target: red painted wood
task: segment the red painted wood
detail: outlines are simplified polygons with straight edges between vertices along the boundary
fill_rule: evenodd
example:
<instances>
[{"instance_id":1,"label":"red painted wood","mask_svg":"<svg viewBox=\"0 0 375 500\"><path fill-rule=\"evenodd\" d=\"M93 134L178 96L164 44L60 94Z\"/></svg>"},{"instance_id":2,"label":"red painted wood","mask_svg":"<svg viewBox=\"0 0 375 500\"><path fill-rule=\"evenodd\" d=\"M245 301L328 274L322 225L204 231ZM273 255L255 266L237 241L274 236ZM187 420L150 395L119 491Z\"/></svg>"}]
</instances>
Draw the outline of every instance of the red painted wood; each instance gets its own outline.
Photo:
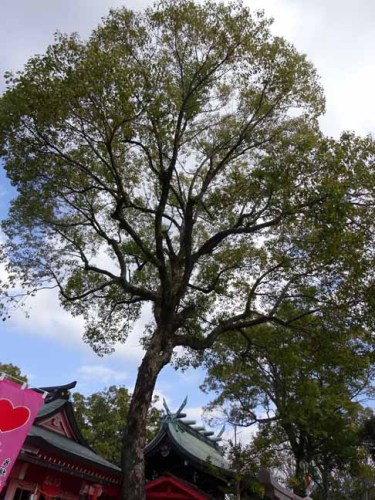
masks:
<instances>
[{"instance_id":1,"label":"red painted wood","mask_svg":"<svg viewBox=\"0 0 375 500\"><path fill-rule=\"evenodd\" d=\"M166 492L154 492L152 493L147 493L146 498L148 499L146 500L160 499L181 500L192 500L199 497L193 497L185 493L178 493L174 492L170 493ZM200 497L203 498L205 497Z\"/></svg>"},{"instance_id":2,"label":"red painted wood","mask_svg":"<svg viewBox=\"0 0 375 500\"><path fill-rule=\"evenodd\" d=\"M207 497L198 492L195 488L191 487L175 478L163 476L153 481L148 483L145 488L146 490L146 499L149 500L156 499L185 500L207 500Z\"/></svg>"}]
</instances>

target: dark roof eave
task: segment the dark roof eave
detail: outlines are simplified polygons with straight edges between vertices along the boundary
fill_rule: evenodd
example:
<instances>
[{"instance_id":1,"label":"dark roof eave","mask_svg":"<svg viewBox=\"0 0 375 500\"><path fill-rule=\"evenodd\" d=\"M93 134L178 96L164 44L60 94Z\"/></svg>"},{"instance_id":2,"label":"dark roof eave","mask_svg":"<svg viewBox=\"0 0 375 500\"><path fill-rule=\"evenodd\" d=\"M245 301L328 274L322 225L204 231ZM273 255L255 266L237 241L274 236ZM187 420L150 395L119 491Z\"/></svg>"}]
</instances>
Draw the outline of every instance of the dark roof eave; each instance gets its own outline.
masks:
<instances>
[{"instance_id":1,"label":"dark roof eave","mask_svg":"<svg viewBox=\"0 0 375 500\"><path fill-rule=\"evenodd\" d=\"M156 436L152 439L150 443L147 444L144 450L144 454L145 456L154 450L161 441L165 435L167 435L168 424L164 422L159 430L159 431Z\"/></svg>"},{"instance_id":2,"label":"dark roof eave","mask_svg":"<svg viewBox=\"0 0 375 500\"><path fill-rule=\"evenodd\" d=\"M39 466L45 468L60 472L74 477L78 477L87 481L92 482L98 482L98 480L95 476L79 471L66 468L58 464L48 462L36 456L31 455L26 452L21 451L18 457L19 460ZM112 474L113 480L100 479L100 484L105 484L112 487L117 485L119 481L115 480L121 478L120 474L118 475ZM108 475L111 475L106 471L104 472Z\"/></svg>"},{"instance_id":3,"label":"dark roof eave","mask_svg":"<svg viewBox=\"0 0 375 500\"><path fill-rule=\"evenodd\" d=\"M43 449L69 459L73 462L77 462L82 463L89 467L100 470L104 472L109 473L115 475L121 475L121 469L113 464L111 466L95 461L89 459L89 458L77 455L68 451L55 446L40 436L27 436L26 443Z\"/></svg>"},{"instance_id":4,"label":"dark roof eave","mask_svg":"<svg viewBox=\"0 0 375 500\"><path fill-rule=\"evenodd\" d=\"M61 390L68 390L72 389L76 387L77 381L73 381L73 382L63 385L35 388L32 390L37 390L44 391L49 393Z\"/></svg>"}]
</instances>

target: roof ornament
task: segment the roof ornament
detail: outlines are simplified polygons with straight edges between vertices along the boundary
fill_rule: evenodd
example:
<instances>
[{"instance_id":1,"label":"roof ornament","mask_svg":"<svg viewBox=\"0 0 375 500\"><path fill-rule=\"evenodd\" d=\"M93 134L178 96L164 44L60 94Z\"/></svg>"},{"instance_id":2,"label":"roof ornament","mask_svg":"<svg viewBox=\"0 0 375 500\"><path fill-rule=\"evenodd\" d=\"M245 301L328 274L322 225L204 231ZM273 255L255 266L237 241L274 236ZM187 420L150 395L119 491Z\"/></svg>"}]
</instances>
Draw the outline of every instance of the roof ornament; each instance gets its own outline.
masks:
<instances>
[{"instance_id":1,"label":"roof ornament","mask_svg":"<svg viewBox=\"0 0 375 500\"><path fill-rule=\"evenodd\" d=\"M196 420L192 420L186 419L186 413L182 413L188 401L187 395L184 400L176 412L172 412L168 406L164 398L163 399L163 406L165 411L165 415L163 419L163 424L167 426L172 425L176 432L184 433L187 432L192 433L197 437L199 437L216 449L218 449L218 443L223 440L222 436L225 430L225 423L217 435L212 431L206 429L203 425L197 424Z\"/></svg>"},{"instance_id":2,"label":"roof ornament","mask_svg":"<svg viewBox=\"0 0 375 500\"><path fill-rule=\"evenodd\" d=\"M184 400L175 414L176 418L181 418L181 413L183 409L184 409L187 404L188 400L188 399L187 395Z\"/></svg>"},{"instance_id":3,"label":"roof ornament","mask_svg":"<svg viewBox=\"0 0 375 500\"><path fill-rule=\"evenodd\" d=\"M163 406L165 410L166 414L164 418L166 420L164 421L176 422L178 418L179 419L186 417L186 414L182 413L182 411L185 407L186 406L188 401L188 397L186 396L184 400L176 412L173 413L169 408L164 398L163 399Z\"/></svg>"},{"instance_id":4,"label":"roof ornament","mask_svg":"<svg viewBox=\"0 0 375 500\"><path fill-rule=\"evenodd\" d=\"M178 409L175 413L171 412L165 400L165 398L163 398L163 406L166 412L166 416L172 418L170 419L180 418L184 418L182 417L186 416L181 413L183 409L186 406L188 399L187 395L184 400Z\"/></svg>"},{"instance_id":5,"label":"roof ornament","mask_svg":"<svg viewBox=\"0 0 375 500\"><path fill-rule=\"evenodd\" d=\"M222 428L218 434L217 436L218 438L222 436L225 430L225 423Z\"/></svg>"},{"instance_id":6,"label":"roof ornament","mask_svg":"<svg viewBox=\"0 0 375 500\"><path fill-rule=\"evenodd\" d=\"M210 437L209 438L212 442L217 443L220 441L222 441L222 436L225 430L225 423L222 428L217 435L218 436Z\"/></svg>"},{"instance_id":7,"label":"roof ornament","mask_svg":"<svg viewBox=\"0 0 375 500\"><path fill-rule=\"evenodd\" d=\"M163 406L166 412L166 416L171 417L172 414L165 400L165 398L163 398Z\"/></svg>"}]
</instances>

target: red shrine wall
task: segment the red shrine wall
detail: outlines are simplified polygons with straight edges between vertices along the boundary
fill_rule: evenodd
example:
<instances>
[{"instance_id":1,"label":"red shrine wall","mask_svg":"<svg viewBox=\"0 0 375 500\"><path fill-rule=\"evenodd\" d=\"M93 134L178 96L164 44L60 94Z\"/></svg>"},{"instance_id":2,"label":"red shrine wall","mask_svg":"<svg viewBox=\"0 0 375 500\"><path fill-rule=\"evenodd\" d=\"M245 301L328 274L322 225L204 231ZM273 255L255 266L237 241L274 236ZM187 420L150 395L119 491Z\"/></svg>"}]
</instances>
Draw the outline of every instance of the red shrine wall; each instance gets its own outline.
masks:
<instances>
[{"instance_id":1,"label":"red shrine wall","mask_svg":"<svg viewBox=\"0 0 375 500\"><path fill-rule=\"evenodd\" d=\"M11 473L10 481L5 494L5 500L13 500L17 490L25 490L35 495L34 500L43 499L41 498L50 499L56 497L67 500L78 500L78 498L85 498L93 500L99 499L112 499L119 498L119 488L103 485L68 474L35 464L28 463L18 460L15 465Z\"/></svg>"}]
</instances>

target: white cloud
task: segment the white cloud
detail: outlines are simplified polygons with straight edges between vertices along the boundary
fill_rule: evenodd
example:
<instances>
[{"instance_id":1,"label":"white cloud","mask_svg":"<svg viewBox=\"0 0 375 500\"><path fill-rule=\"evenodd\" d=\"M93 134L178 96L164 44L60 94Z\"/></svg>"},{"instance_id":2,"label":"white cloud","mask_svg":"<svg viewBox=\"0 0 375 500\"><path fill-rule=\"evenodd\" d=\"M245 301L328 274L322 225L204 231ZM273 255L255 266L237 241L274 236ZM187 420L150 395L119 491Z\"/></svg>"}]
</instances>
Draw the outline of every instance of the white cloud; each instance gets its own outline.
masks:
<instances>
[{"instance_id":1,"label":"white cloud","mask_svg":"<svg viewBox=\"0 0 375 500\"><path fill-rule=\"evenodd\" d=\"M74 317L61 306L56 288L39 290L34 297L28 297L25 301L23 306L11 312L10 319L5 322L8 332L21 331L25 334L53 339L64 345L68 345L87 352L92 352L92 348L83 342L84 326L84 321L82 317ZM143 358L144 350L140 342L145 326L151 319L151 309L146 304L139 320L135 324L124 344L119 343L115 345L114 358L123 362L128 360L138 366ZM0 264L0 280L7 281L7 272L4 264ZM21 289L13 291L21 293ZM0 243L2 237L0 232Z\"/></svg>"},{"instance_id":2,"label":"white cloud","mask_svg":"<svg viewBox=\"0 0 375 500\"><path fill-rule=\"evenodd\" d=\"M114 369L104 365L100 364L91 364L89 365L84 365L78 368L77 372L80 377L84 383L93 379L98 379L105 384L119 384L123 385L125 381L130 377L126 372L122 371L118 371Z\"/></svg>"},{"instance_id":3,"label":"white cloud","mask_svg":"<svg viewBox=\"0 0 375 500\"><path fill-rule=\"evenodd\" d=\"M204 377L205 377L205 373L200 369L192 368L188 368L187 370L181 371L176 371L176 376L180 382L191 385L191 386L196 387L203 383Z\"/></svg>"},{"instance_id":4,"label":"white cloud","mask_svg":"<svg viewBox=\"0 0 375 500\"><path fill-rule=\"evenodd\" d=\"M110 8L118 8L124 5L123 0L102 0L98 1L88 0L55 0L51 1L41 0L2 0L0 6L0 13L4 21L0 33L0 71L1 75L7 70L20 70L27 59L38 53L44 53L48 45L53 42L53 35L57 30L69 33L78 31L83 38L87 38L92 29L98 25L102 17L107 15ZM131 0L127 2L127 8L139 9L147 4L141 0Z\"/></svg>"},{"instance_id":5,"label":"white cloud","mask_svg":"<svg viewBox=\"0 0 375 500\"><path fill-rule=\"evenodd\" d=\"M186 419L192 420L196 420L197 424L202 425L207 425L206 423L202 423L203 421L202 416L203 418L203 408L200 406L186 406L183 411L183 412L187 414Z\"/></svg>"},{"instance_id":6,"label":"white cloud","mask_svg":"<svg viewBox=\"0 0 375 500\"><path fill-rule=\"evenodd\" d=\"M9 332L16 331L20 331L26 334L39 336L51 339L55 339L64 344L68 344L83 345L82 338L84 327L82 318L73 317L61 307L58 298L57 289L52 288L41 290L33 297L28 297L23 303L23 307L10 311L10 319L6 321L6 327ZM5 264L3 262L0 266L0 280L7 281L8 275ZM4 241L6 237L0 232L0 243ZM12 289L14 293L22 293L21 288Z\"/></svg>"},{"instance_id":7,"label":"white cloud","mask_svg":"<svg viewBox=\"0 0 375 500\"><path fill-rule=\"evenodd\" d=\"M315 0L311 3L304 0L248 0L249 5L254 9L264 9L267 16L275 18L273 31L293 42L300 51L305 52L317 67L327 94L327 114L322 120L322 126L327 133L337 135L341 129L353 129L363 134L375 129L375 104L372 89L374 78L373 54L375 49L375 3L371 0L361 0L360 8L350 0ZM48 45L53 39L53 33L58 29L63 32L77 31L85 38L108 12L110 8L117 8L123 6L123 0L103 0L99 1L85 0L56 0L49 2L42 0L1 0L0 12L6 21L0 32L0 74L9 69L16 70L22 68L27 59L36 53L43 53ZM153 2L144 0L131 0L126 3L127 8L140 9Z\"/></svg>"},{"instance_id":8,"label":"white cloud","mask_svg":"<svg viewBox=\"0 0 375 500\"><path fill-rule=\"evenodd\" d=\"M309 2L302 0L251 0L250 5L254 8L264 8L267 16L276 18L272 30L295 44L298 50L305 53L316 67L326 94L327 102L327 112L321 120L321 126L326 133L337 137L342 130L353 130L362 135L375 130L375 97L372 89L375 76L375 69L373 61L373 54L375 50L375 3L371 0L362 0L359 7L350 0L316 0Z\"/></svg>"},{"instance_id":9,"label":"white cloud","mask_svg":"<svg viewBox=\"0 0 375 500\"><path fill-rule=\"evenodd\" d=\"M26 306L27 316L22 309L15 311L7 323L7 327L10 331L14 330L21 331L26 334L35 335L56 340L64 344L80 346L85 346L82 340L84 326L81 318L73 317L63 309L59 304L56 290L41 290L35 297L28 299Z\"/></svg>"},{"instance_id":10,"label":"white cloud","mask_svg":"<svg viewBox=\"0 0 375 500\"><path fill-rule=\"evenodd\" d=\"M258 429L257 425L253 425L249 427L237 427L236 432L234 426L230 425L231 424L226 424L224 432L222 436L223 438L223 442L228 442L228 441L240 443L243 445L249 445L253 439Z\"/></svg>"},{"instance_id":11,"label":"white cloud","mask_svg":"<svg viewBox=\"0 0 375 500\"><path fill-rule=\"evenodd\" d=\"M173 405L172 405L170 396L161 388L157 386L154 391L153 396L157 398L158 399L155 405L156 408L165 412L163 401L165 401L168 407L172 412L173 410Z\"/></svg>"}]
</instances>

